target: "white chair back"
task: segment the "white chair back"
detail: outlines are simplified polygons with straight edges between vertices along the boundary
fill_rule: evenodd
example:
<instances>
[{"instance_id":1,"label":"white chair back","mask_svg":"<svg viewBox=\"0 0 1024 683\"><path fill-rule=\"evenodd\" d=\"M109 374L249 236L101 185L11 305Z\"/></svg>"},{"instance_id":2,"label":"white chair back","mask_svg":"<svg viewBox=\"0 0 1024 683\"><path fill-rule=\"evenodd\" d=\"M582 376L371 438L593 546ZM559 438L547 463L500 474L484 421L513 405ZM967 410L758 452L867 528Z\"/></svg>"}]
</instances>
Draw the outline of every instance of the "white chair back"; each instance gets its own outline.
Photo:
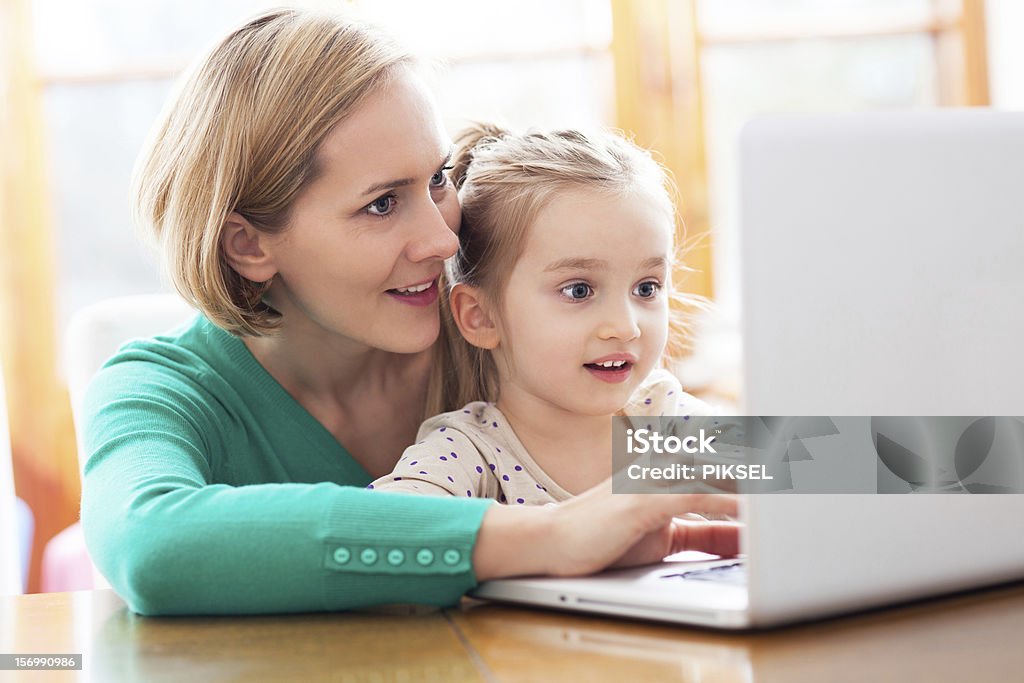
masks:
<instances>
[{"instance_id":1,"label":"white chair back","mask_svg":"<svg viewBox=\"0 0 1024 683\"><path fill-rule=\"evenodd\" d=\"M0 595L22 594L21 561L21 545L15 497L10 435L7 415L6 398L2 364L0 364Z\"/></svg>"}]
</instances>

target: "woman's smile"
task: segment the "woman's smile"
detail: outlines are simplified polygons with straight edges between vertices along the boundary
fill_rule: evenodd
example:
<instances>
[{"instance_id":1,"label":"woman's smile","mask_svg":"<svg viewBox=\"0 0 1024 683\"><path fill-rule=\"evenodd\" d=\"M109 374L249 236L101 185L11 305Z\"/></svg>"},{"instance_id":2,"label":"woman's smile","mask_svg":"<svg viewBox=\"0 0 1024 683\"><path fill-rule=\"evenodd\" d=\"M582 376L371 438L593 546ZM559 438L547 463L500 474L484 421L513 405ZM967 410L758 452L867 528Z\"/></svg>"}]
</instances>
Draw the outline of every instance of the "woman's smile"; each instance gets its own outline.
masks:
<instances>
[{"instance_id":1,"label":"woman's smile","mask_svg":"<svg viewBox=\"0 0 1024 683\"><path fill-rule=\"evenodd\" d=\"M432 304L437 300L439 291L438 280L436 277L434 279L421 283L404 287L390 289L385 292L397 301L414 306L427 306Z\"/></svg>"}]
</instances>

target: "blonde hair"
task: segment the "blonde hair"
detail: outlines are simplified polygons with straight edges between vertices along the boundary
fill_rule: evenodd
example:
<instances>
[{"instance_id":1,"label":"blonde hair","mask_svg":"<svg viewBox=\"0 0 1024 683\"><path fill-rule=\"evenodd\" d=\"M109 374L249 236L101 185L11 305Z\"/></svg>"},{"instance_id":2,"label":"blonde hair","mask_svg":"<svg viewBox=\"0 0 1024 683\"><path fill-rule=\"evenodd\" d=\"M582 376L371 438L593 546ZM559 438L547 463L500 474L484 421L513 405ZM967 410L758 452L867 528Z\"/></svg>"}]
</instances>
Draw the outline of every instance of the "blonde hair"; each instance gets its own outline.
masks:
<instances>
[{"instance_id":1,"label":"blonde hair","mask_svg":"<svg viewBox=\"0 0 1024 683\"><path fill-rule=\"evenodd\" d=\"M133 185L135 223L154 237L162 252L171 281L179 293L217 325L237 335L267 335L279 326L281 315L261 300L270 283L253 282L241 276L227 263L221 248L221 230L230 213L237 212L259 230L272 234L286 229L290 210L299 192L318 175L317 151L328 133L351 113L366 96L383 85L398 65L412 63L412 57L382 32L347 18L299 10L277 10L262 14L231 33L202 60L171 101L137 164Z\"/></svg>"},{"instance_id":2,"label":"blonde hair","mask_svg":"<svg viewBox=\"0 0 1024 683\"><path fill-rule=\"evenodd\" d=\"M459 252L447 263L447 284L465 283L478 288L500 310L504 287L526 244L529 229L539 211L558 193L577 188L620 194L640 192L662 205L666 220L673 225L676 213L671 196L672 186L666 170L647 152L620 135L566 130L513 134L492 125L477 124L457 135L452 174L463 207ZM497 368L490 352L472 345L461 336L448 309L447 297L442 297L442 347L452 371L444 377L442 408L449 411L475 400L496 401L499 393ZM668 290L672 300L668 355L679 354L686 346L687 310L699 304L699 298Z\"/></svg>"}]
</instances>

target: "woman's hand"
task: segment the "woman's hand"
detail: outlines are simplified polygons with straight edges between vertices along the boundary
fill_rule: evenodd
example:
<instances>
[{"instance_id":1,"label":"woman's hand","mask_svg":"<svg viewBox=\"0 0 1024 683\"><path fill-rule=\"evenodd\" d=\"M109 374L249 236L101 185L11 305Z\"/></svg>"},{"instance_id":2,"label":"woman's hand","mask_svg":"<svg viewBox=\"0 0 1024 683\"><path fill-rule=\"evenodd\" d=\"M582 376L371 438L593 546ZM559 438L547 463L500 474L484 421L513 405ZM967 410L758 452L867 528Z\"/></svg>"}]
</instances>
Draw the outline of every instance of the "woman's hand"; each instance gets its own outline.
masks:
<instances>
[{"instance_id":1,"label":"woman's hand","mask_svg":"<svg viewBox=\"0 0 1024 683\"><path fill-rule=\"evenodd\" d=\"M686 550L697 550L725 556L735 555L739 549L739 524L728 522L697 522L673 519L691 511L737 516L737 497L727 494L680 494L612 495L610 480L571 500L557 505L528 508L494 505L486 512L474 553L474 566L478 580L510 576L537 574L568 576L589 574L611 566L627 566L657 562L670 554Z\"/></svg>"}]
</instances>

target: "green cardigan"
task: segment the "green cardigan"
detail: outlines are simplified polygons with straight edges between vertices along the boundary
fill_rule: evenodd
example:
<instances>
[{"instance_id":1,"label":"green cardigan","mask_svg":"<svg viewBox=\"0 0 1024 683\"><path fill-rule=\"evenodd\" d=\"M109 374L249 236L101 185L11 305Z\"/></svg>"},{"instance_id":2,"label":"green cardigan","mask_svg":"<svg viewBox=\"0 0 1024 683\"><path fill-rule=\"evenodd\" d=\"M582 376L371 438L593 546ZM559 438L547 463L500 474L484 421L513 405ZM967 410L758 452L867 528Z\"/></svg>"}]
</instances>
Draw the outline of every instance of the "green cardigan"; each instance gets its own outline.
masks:
<instances>
[{"instance_id":1,"label":"green cardigan","mask_svg":"<svg viewBox=\"0 0 1024 683\"><path fill-rule=\"evenodd\" d=\"M100 570L133 610L143 614L233 614L338 610L390 603L452 604L476 582L470 561L484 510L494 501L406 495L365 490L372 478L315 418L303 408L263 369L240 340L201 317L166 336L128 342L100 371L88 389L83 408L87 460L84 473L82 521L90 554Z\"/></svg>"}]
</instances>

